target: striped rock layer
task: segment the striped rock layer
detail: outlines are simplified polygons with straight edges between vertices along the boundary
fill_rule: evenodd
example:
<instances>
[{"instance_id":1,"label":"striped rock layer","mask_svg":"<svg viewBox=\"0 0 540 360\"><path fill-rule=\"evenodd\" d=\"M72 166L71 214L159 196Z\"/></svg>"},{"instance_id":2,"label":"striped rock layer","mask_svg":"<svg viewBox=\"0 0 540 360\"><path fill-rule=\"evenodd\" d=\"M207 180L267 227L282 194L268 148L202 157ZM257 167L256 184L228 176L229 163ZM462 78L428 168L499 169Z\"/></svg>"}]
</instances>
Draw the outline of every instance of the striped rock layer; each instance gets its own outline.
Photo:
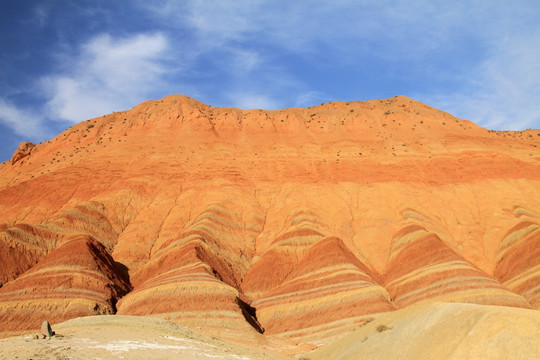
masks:
<instances>
[{"instance_id":1,"label":"striped rock layer","mask_svg":"<svg viewBox=\"0 0 540 360\"><path fill-rule=\"evenodd\" d=\"M292 338L295 342L321 344L358 327L380 315L415 304L448 301L538 309L540 289L540 196L540 131L492 132L405 97L363 102L331 103L309 108L269 111L211 107L184 96L171 96L161 100L146 102L128 111L118 112L74 125L55 138L38 145L23 144L10 161L0 164L0 332L37 328L44 319L52 323L73 317L99 313L155 316L240 339Z\"/></svg>"},{"instance_id":2,"label":"striped rock layer","mask_svg":"<svg viewBox=\"0 0 540 360\"><path fill-rule=\"evenodd\" d=\"M38 260L51 251L80 234L85 234L104 244L109 252L113 249L118 235L112 227L110 222L103 213L105 205L95 202L84 202L65 210L61 209L58 214L52 217L45 223L34 225L23 223L18 223L11 226L0 226L0 278L0 284L14 279L36 264Z\"/></svg>"},{"instance_id":3,"label":"striped rock layer","mask_svg":"<svg viewBox=\"0 0 540 360\"><path fill-rule=\"evenodd\" d=\"M512 292L498 281L484 272L475 267L450 248L436 235L417 225L410 225L402 230L394 237L386 271L385 286L395 304L400 307L405 307L419 302L432 301L472 303L490 305L502 305L529 308L530 306L524 298Z\"/></svg>"},{"instance_id":4,"label":"striped rock layer","mask_svg":"<svg viewBox=\"0 0 540 360\"><path fill-rule=\"evenodd\" d=\"M526 220L522 220L513 228L508 233L503 239L500 244L497 264L495 270L495 276L509 289L525 298L535 309L540 310L540 216L534 214L532 218L537 221Z\"/></svg>"},{"instance_id":5,"label":"striped rock layer","mask_svg":"<svg viewBox=\"0 0 540 360\"><path fill-rule=\"evenodd\" d=\"M277 334L307 341L316 342L328 337L356 327L372 319L371 315L395 310L395 306L390 301L387 291L372 279L373 271L369 269L346 247L341 239L334 237L324 237L309 247L280 284L264 292L251 306L256 308L259 321L270 334ZM263 277L264 273L250 273L251 277ZM249 285L256 287L255 283Z\"/></svg>"},{"instance_id":6,"label":"striped rock layer","mask_svg":"<svg viewBox=\"0 0 540 360\"><path fill-rule=\"evenodd\" d=\"M159 316L186 325L199 325L203 322L205 327L226 328L238 330L253 331L252 327L259 332L263 331L240 292L241 277L249 265L234 242L224 243L224 239L234 239L238 229L230 215L223 207L214 204L192 221L187 229L177 236L156 246L148 262L134 274L132 281L135 285L135 290L122 299L118 305L119 314Z\"/></svg>"},{"instance_id":7,"label":"striped rock layer","mask_svg":"<svg viewBox=\"0 0 540 360\"><path fill-rule=\"evenodd\" d=\"M129 283L126 276L115 262L102 244L87 236L80 236L72 239L45 256L27 272L0 288L0 331L12 331L38 328L44 319L54 323L81 316L111 314L116 312L116 301L131 290Z\"/></svg>"}]
</instances>

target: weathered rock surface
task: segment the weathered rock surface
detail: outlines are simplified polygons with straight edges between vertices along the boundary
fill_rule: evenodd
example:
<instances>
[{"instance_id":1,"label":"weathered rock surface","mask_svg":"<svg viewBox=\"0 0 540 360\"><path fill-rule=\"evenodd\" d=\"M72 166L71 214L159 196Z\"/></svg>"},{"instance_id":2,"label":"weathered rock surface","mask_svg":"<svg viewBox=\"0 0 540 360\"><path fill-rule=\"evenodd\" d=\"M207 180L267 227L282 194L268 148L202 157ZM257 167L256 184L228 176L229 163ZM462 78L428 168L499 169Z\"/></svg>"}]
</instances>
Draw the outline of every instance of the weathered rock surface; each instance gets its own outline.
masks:
<instances>
[{"instance_id":1,"label":"weathered rock surface","mask_svg":"<svg viewBox=\"0 0 540 360\"><path fill-rule=\"evenodd\" d=\"M184 96L171 96L158 101L148 101L128 111L118 112L77 124L51 140L32 147L22 146L11 160L0 165L0 332L38 328L45 317L52 323L72 317L100 313L156 316L189 326L228 330L228 337L240 339L260 339L259 332L304 343L325 344L379 315L415 304L448 301L539 309L540 303L540 196L540 131L492 132L405 97L363 102L331 103L309 108L271 111L211 107Z\"/></svg>"},{"instance_id":2,"label":"weathered rock surface","mask_svg":"<svg viewBox=\"0 0 540 360\"><path fill-rule=\"evenodd\" d=\"M334 237L324 237L316 231L305 228L289 232L277 238L272 248L266 252L245 279L244 288L246 294L255 300L252 304L257 310L258 318L268 333L288 336L306 341L319 343L327 337L356 327L372 318L369 315L395 310L395 306L390 301L387 291L375 283L370 275L374 272L369 269L346 247L341 239ZM285 270L287 274L277 285L268 289L264 279L269 269L274 268L276 263L281 271ZM293 256L287 254L287 249L296 246L300 248L307 247L296 262ZM267 290L255 297L260 288ZM280 262L280 258L288 259L290 263ZM261 261L264 266L257 266ZM255 290L253 295L249 289ZM258 287L260 279L262 286Z\"/></svg>"},{"instance_id":3,"label":"weathered rock surface","mask_svg":"<svg viewBox=\"0 0 540 360\"><path fill-rule=\"evenodd\" d=\"M41 327L41 334L45 336L50 337L54 336L55 334L52 329L49 322L45 320L42 324Z\"/></svg>"},{"instance_id":4,"label":"weathered rock surface","mask_svg":"<svg viewBox=\"0 0 540 360\"><path fill-rule=\"evenodd\" d=\"M30 155L35 146L36 145L30 142L24 142L20 144L18 148L13 155L11 159L11 163L14 164L17 162Z\"/></svg>"},{"instance_id":5,"label":"weathered rock surface","mask_svg":"<svg viewBox=\"0 0 540 360\"><path fill-rule=\"evenodd\" d=\"M475 267L450 248L436 235L417 225L410 225L399 232L394 238L388 262L385 286L388 290L392 299L398 307L405 307L418 302L446 301L483 304L490 305L503 305L530 308L529 304L523 297L513 293L498 281Z\"/></svg>"},{"instance_id":6,"label":"weathered rock surface","mask_svg":"<svg viewBox=\"0 0 540 360\"><path fill-rule=\"evenodd\" d=\"M130 285L102 244L87 236L80 236L74 238L42 258L37 264L24 274L0 288L0 331L30 330L39 328L44 318L54 323L81 316L104 314L114 314L116 301L130 290Z\"/></svg>"},{"instance_id":7,"label":"weathered rock surface","mask_svg":"<svg viewBox=\"0 0 540 360\"><path fill-rule=\"evenodd\" d=\"M524 297L535 309L540 310L540 216L523 209L517 209L514 213L518 218L523 217L525 218L509 231L500 244L497 264L495 270L495 275L507 288Z\"/></svg>"}]
</instances>

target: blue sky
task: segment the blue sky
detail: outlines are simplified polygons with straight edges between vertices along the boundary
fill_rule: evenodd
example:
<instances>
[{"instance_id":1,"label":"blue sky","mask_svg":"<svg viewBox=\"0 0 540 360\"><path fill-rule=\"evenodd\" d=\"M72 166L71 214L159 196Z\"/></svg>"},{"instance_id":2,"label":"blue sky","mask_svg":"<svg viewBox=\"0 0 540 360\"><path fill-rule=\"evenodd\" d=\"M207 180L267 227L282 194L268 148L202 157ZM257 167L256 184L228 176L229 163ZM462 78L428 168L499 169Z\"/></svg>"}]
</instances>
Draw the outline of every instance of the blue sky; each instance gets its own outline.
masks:
<instances>
[{"instance_id":1,"label":"blue sky","mask_svg":"<svg viewBox=\"0 0 540 360\"><path fill-rule=\"evenodd\" d=\"M0 3L0 161L8 160L21 141L41 142L54 136L75 123L111 112L129 109L147 99L158 99L171 94L185 94L210 105L273 109L310 106L330 101L366 100L406 95L490 129L513 129L540 128L540 3L536 0L421 1L307 0L288 1L240 0L231 1L115 0L51 0L31 1L5 0Z\"/></svg>"}]
</instances>

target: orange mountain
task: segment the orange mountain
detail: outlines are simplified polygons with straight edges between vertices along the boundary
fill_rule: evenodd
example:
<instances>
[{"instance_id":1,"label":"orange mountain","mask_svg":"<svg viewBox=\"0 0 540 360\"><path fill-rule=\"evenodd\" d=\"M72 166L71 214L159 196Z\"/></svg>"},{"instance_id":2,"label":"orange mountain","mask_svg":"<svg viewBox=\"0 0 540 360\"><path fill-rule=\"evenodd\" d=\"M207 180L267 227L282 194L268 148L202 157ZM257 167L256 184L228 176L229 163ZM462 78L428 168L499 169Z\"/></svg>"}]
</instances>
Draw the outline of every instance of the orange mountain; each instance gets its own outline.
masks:
<instances>
[{"instance_id":1,"label":"orange mountain","mask_svg":"<svg viewBox=\"0 0 540 360\"><path fill-rule=\"evenodd\" d=\"M264 336L314 346L324 345L383 314L421 303L443 302L506 306L540 310L540 131L506 132L490 131L403 96L364 102L334 102L312 107L269 111L211 107L184 96L176 95L77 124L42 145L23 143L10 160L0 166L0 333L38 328L44 319L59 321L90 314L151 315L215 333L228 328L227 338L242 340Z\"/></svg>"}]
</instances>

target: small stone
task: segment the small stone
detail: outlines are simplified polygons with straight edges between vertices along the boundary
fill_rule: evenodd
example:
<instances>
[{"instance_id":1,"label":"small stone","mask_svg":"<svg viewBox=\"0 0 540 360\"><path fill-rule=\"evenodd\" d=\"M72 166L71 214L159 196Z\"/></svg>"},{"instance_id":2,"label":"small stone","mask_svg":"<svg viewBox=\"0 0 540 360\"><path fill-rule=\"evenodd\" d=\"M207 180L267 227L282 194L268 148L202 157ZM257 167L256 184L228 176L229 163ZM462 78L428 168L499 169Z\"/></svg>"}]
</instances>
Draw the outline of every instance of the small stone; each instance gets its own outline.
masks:
<instances>
[{"instance_id":1,"label":"small stone","mask_svg":"<svg viewBox=\"0 0 540 360\"><path fill-rule=\"evenodd\" d=\"M48 321L44 321L42 324L41 329L41 334L42 334L47 337L48 336L49 338L55 335L54 331L52 331L52 329Z\"/></svg>"},{"instance_id":2,"label":"small stone","mask_svg":"<svg viewBox=\"0 0 540 360\"><path fill-rule=\"evenodd\" d=\"M37 334L34 334L32 337L33 340L37 340L41 337Z\"/></svg>"}]
</instances>

